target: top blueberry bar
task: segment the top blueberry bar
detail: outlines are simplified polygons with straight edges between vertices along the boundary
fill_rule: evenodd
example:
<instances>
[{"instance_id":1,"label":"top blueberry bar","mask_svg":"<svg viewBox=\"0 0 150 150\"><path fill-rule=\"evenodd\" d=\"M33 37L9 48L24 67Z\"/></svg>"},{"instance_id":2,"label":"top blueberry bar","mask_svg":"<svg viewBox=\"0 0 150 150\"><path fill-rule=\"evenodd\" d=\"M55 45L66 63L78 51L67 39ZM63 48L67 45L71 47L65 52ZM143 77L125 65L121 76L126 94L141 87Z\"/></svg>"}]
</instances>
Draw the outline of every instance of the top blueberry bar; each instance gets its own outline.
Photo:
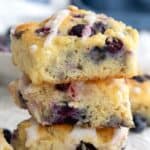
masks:
<instances>
[{"instance_id":1,"label":"top blueberry bar","mask_svg":"<svg viewBox=\"0 0 150 150\"><path fill-rule=\"evenodd\" d=\"M11 29L11 45L13 61L15 65L28 76L34 84L40 84L44 82L55 83L64 83L69 82L75 80L92 80L110 78L131 77L137 74L137 70L136 51L138 43L138 32L134 29L130 27L119 21L114 20L114 19L103 14L95 14L94 12L83 10L81 10L71 5L68 9L62 10L56 13L46 20L42 22L38 23L28 23L20 25L15 28Z\"/></svg>"}]
</instances>

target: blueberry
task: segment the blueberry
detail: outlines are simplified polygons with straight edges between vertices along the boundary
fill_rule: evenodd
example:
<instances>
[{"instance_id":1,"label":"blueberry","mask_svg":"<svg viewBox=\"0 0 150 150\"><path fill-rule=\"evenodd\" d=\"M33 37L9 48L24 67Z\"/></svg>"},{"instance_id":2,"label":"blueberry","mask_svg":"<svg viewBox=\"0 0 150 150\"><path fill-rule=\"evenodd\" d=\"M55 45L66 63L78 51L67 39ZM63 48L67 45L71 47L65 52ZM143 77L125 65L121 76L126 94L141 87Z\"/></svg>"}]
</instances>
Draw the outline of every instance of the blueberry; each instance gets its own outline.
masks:
<instances>
[{"instance_id":1,"label":"blueberry","mask_svg":"<svg viewBox=\"0 0 150 150\"><path fill-rule=\"evenodd\" d=\"M5 52L10 52L10 27L7 32L6 31L5 35L1 35L0 38L0 51Z\"/></svg>"},{"instance_id":2,"label":"blueberry","mask_svg":"<svg viewBox=\"0 0 150 150\"><path fill-rule=\"evenodd\" d=\"M132 128L131 131L137 133L139 133L143 131L147 126L147 124L146 119L139 114L135 114L133 115L133 119L135 126L135 128Z\"/></svg>"},{"instance_id":3,"label":"blueberry","mask_svg":"<svg viewBox=\"0 0 150 150\"><path fill-rule=\"evenodd\" d=\"M85 119L86 115L85 110L72 107L68 105L68 102L60 102L58 103L53 105L51 109L51 113L52 115L50 119L50 122L55 124L55 123L59 124L63 123L74 124L78 122L79 121L83 121Z\"/></svg>"},{"instance_id":4,"label":"blueberry","mask_svg":"<svg viewBox=\"0 0 150 150\"><path fill-rule=\"evenodd\" d=\"M94 34L92 33L94 32L92 28L88 25L84 24L78 24L74 26L69 30L68 34L72 36L83 37L84 36L88 37Z\"/></svg>"},{"instance_id":5,"label":"blueberry","mask_svg":"<svg viewBox=\"0 0 150 150\"><path fill-rule=\"evenodd\" d=\"M120 120L117 116L113 115L111 115L107 122L107 126L112 127L117 127L121 125L122 126L127 126L123 123L125 122L122 122L122 120Z\"/></svg>"},{"instance_id":6,"label":"blueberry","mask_svg":"<svg viewBox=\"0 0 150 150\"><path fill-rule=\"evenodd\" d=\"M12 134L10 130L6 129L4 129L3 132L5 138L8 143L12 142L11 141Z\"/></svg>"},{"instance_id":7,"label":"blueberry","mask_svg":"<svg viewBox=\"0 0 150 150\"><path fill-rule=\"evenodd\" d=\"M79 145L77 146L76 150L97 150L97 147L96 149L94 145L93 147L93 144L86 142L81 141Z\"/></svg>"},{"instance_id":8,"label":"blueberry","mask_svg":"<svg viewBox=\"0 0 150 150\"><path fill-rule=\"evenodd\" d=\"M70 83L66 83L68 84L56 84L55 87L56 89L62 92L66 92L68 89L70 85Z\"/></svg>"},{"instance_id":9,"label":"blueberry","mask_svg":"<svg viewBox=\"0 0 150 150\"><path fill-rule=\"evenodd\" d=\"M82 70L83 68L84 67L80 64L78 64L77 67L77 69Z\"/></svg>"},{"instance_id":10,"label":"blueberry","mask_svg":"<svg viewBox=\"0 0 150 150\"><path fill-rule=\"evenodd\" d=\"M98 63L100 61L105 59L106 57L106 52L104 48L100 48L96 46L97 47L92 48L89 53L89 57L96 63Z\"/></svg>"},{"instance_id":11,"label":"blueberry","mask_svg":"<svg viewBox=\"0 0 150 150\"><path fill-rule=\"evenodd\" d=\"M78 18L83 18L85 16L81 14L76 14L74 15L73 16L73 17Z\"/></svg>"},{"instance_id":12,"label":"blueberry","mask_svg":"<svg viewBox=\"0 0 150 150\"><path fill-rule=\"evenodd\" d=\"M41 28L40 28L35 31L38 35L45 36L49 34L50 32L50 28L48 27L43 27Z\"/></svg>"},{"instance_id":13,"label":"blueberry","mask_svg":"<svg viewBox=\"0 0 150 150\"><path fill-rule=\"evenodd\" d=\"M113 54L118 52L122 50L123 46L123 44L121 40L117 38L107 38L105 42L105 48L108 52L113 53Z\"/></svg>"},{"instance_id":14,"label":"blueberry","mask_svg":"<svg viewBox=\"0 0 150 150\"><path fill-rule=\"evenodd\" d=\"M135 76L131 79L138 81L137 82L143 83L145 80L143 76Z\"/></svg>"},{"instance_id":15,"label":"blueberry","mask_svg":"<svg viewBox=\"0 0 150 150\"><path fill-rule=\"evenodd\" d=\"M144 75L145 79L150 80L150 75L146 74Z\"/></svg>"},{"instance_id":16,"label":"blueberry","mask_svg":"<svg viewBox=\"0 0 150 150\"><path fill-rule=\"evenodd\" d=\"M106 29L106 25L105 25L101 22L96 22L95 24L94 22L93 29L95 33L95 34L99 32L102 33L104 33Z\"/></svg>"},{"instance_id":17,"label":"blueberry","mask_svg":"<svg viewBox=\"0 0 150 150\"><path fill-rule=\"evenodd\" d=\"M9 46L10 44L10 36L11 28L9 27L6 32L5 35L5 45Z\"/></svg>"},{"instance_id":18,"label":"blueberry","mask_svg":"<svg viewBox=\"0 0 150 150\"><path fill-rule=\"evenodd\" d=\"M142 76L138 75L140 76L135 76L131 79L138 81L136 82L142 83L148 80L150 80L150 75L148 75L146 74Z\"/></svg>"},{"instance_id":19,"label":"blueberry","mask_svg":"<svg viewBox=\"0 0 150 150\"><path fill-rule=\"evenodd\" d=\"M80 24L73 26L69 32L68 33L68 34L73 36L82 37L82 33L85 27L85 24Z\"/></svg>"},{"instance_id":20,"label":"blueberry","mask_svg":"<svg viewBox=\"0 0 150 150\"><path fill-rule=\"evenodd\" d=\"M118 52L122 50L123 46L123 43L121 42L122 41L116 38L107 38L105 42L105 46L100 48L97 46L96 46L90 50L89 55L90 58L96 62L94 63L98 63L100 60L104 60L105 59L107 55L105 54L110 53L112 53L113 54Z\"/></svg>"}]
</instances>

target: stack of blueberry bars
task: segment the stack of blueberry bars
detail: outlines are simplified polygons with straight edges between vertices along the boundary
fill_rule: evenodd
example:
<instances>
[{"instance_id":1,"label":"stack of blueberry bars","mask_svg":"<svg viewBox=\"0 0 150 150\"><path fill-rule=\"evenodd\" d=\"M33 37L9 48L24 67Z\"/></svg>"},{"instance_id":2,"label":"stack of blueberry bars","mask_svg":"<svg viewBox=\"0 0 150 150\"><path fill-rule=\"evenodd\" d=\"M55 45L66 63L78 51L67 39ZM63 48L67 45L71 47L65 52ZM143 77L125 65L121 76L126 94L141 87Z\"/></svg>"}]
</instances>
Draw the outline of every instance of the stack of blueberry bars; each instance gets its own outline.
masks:
<instances>
[{"instance_id":1,"label":"stack of blueberry bars","mask_svg":"<svg viewBox=\"0 0 150 150\"><path fill-rule=\"evenodd\" d=\"M47 19L39 23L33 22L20 25L11 30L11 46L13 63L22 71L22 75L18 80L10 82L9 88L16 104L20 107L28 110L32 117L18 125L18 128L14 131L11 143L15 150L124 150L128 133L128 129L134 127L129 98L129 88L127 83L127 79L137 75L137 68L136 51L138 43L138 32L125 24L103 14L96 14L90 11L81 10L71 5L69 8L56 13Z\"/></svg>"}]
</instances>

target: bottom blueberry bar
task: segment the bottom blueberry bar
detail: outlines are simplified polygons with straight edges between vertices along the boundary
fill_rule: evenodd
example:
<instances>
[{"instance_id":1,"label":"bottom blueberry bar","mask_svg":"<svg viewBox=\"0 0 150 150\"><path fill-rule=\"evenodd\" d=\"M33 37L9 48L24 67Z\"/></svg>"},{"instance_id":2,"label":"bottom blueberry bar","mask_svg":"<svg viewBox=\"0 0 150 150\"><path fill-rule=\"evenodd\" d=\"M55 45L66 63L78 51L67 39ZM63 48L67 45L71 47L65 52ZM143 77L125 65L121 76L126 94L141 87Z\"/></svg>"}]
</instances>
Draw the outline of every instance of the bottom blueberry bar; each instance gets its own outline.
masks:
<instances>
[{"instance_id":1,"label":"bottom blueberry bar","mask_svg":"<svg viewBox=\"0 0 150 150\"><path fill-rule=\"evenodd\" d=\"M143 131L144 127L145 129L147 125L150 125L150 76L146 74L144 75L134 76L132 79L128 80L129 87L130 91L130 98L132 109L133 115L135 126L131 131L138 132L139 132Z\"/></svg>"},{"instance_id":2,"label":"bottom blueberry bar","mask_svg":"<svg viewBox=\"0 0 150 150\"><path fill-rule=\"evenodd\" d=\"M78 81L65 84L58 84L54 85L49 84L35 85L30 82L27 78L28 77L24 77L17 81L13 81L9 86L10 91L14 98L16 103L21 107L27 109L31 114L35 120L39 123L43 125L61 124L65 123L73 125L85 126L92 127L118 127L122 126L129 127L133 127L132 115L130 106L129 95L129 89L124 79L110 79L102 81L99 80L95 81Z\"/></svg>"},{"instance_id":3,"label":"bottom blueberry bar","mask_svg":"<svg viewBox=\"0 0 150 150\"><path fill-rule=\"evenodd\" d=\"M14 150L28 150L26 149L35 150L120 150L124 148L125 146L128 134L128 128L123 127L119 128L104 128L100 129L90 128L83 128L75 126L67 125L67 124L48 126L41 126L38 124L32 119L30 119L19 124L17 130L15 130L12 140L12 144L14 148Z\"/></svg>"}]
</instances>

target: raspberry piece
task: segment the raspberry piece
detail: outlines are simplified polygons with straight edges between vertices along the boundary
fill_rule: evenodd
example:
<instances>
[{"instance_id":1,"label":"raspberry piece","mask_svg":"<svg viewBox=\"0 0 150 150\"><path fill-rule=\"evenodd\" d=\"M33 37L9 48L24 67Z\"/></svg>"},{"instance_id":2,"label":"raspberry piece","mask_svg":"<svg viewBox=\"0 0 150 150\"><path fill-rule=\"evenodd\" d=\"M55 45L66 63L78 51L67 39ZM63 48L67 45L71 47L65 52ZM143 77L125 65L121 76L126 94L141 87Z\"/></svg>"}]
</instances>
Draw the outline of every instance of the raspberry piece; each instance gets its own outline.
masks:
<instances>
[{"instance_id":1,"label":"raspberry piece","mask_svg":"<svg viewBox=\"0 0 150 150\"><path fill-rule=\"evenodd\" d=\"M104 33L106 29L106 25L101 22L96 22L95 24L94 22L93 29L95 33L95 34L99 32L102 33Z\"/></svg>"}]
</instances>

